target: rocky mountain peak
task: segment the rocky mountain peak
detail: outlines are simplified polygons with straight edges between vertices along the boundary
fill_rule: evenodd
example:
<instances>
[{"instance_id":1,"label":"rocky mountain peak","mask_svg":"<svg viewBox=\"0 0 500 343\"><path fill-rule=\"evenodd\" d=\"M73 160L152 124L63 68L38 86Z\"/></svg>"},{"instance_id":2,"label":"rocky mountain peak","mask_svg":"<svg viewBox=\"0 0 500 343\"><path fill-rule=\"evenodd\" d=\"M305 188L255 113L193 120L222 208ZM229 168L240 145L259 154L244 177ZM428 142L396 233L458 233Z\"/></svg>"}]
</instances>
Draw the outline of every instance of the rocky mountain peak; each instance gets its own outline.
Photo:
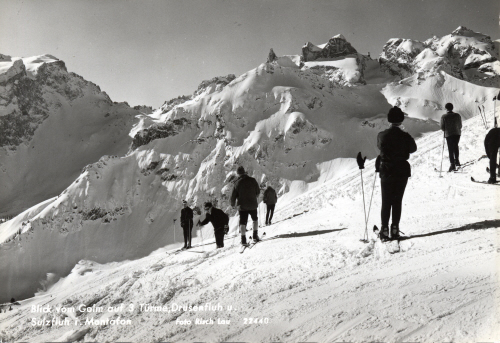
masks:
<instances>
[{"instance_id":1,"label":"rocky mountain peak","mask_svg":"<svg viewBox=\"0 0 500 343\"><path fill-rule=\"evenodd\" d=\"M325 44L317 46L311 43L312 42L307 42L302 48L302 52L303 58L305 62L312 61L320 59L324 59L335 58L358 53L355 48L347 41L343 35L339 34L334 36Z\"/></svg>"},{"instance_id":2,"label":"rocky mountain peak","mask_svg":"<svg viewBox=\"0 0 500 343\"><path fill-rule=\"evenodd\" d=\"M467 36L473 35L477 34L473 31L464 26L459 26L458 28L454 30L451 34L453 36Z\"/></svg>"}]
</instances>

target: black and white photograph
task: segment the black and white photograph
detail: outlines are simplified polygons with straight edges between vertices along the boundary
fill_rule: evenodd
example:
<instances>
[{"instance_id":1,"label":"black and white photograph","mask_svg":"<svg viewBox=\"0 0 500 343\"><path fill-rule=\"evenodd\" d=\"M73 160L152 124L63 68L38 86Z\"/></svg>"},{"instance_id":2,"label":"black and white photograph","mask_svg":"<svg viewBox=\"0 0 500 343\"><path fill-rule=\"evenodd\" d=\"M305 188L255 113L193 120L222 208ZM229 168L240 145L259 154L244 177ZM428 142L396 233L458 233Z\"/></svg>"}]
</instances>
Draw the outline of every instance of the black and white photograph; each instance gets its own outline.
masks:
<instances>
[{"instance_id":1,"label":"black and white photograph","mask_svg":"<svg viewBox=\"0 0 500 343\"><path fill-rule=\"evenodd\" d=\"M164 342L333 343L337 342L452 343L500 342L500 1L493 0L0 0L0 343L93 342L159 343Z\"/></svg>"}]
</instances>

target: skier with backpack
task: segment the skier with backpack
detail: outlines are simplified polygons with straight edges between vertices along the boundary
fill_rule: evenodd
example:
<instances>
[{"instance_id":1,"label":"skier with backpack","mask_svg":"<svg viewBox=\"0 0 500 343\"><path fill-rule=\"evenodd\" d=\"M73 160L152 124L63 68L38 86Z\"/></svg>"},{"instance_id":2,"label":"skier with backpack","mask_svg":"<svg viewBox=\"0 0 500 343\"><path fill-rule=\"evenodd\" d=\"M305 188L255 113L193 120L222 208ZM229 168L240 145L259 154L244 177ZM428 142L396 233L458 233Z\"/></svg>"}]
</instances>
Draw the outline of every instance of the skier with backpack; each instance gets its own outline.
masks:
<instances>
[{"instance_id":1,"label":"skier with backpack","mask_svg":"<svg viewBox=\"0 0 500 343\"><path fill-rule=\"evenodd\" d=\"M441 129L444 133L447 143L449 154L450 165L449 172L456 170L456 167L460 167L461 165L459 161L459 149L458 145L460 140L461 134L462 122L460 114L453 112L453 104L447 103L445 106L447 113L442 115L440 123Z\"/></svg>"},{"instance_id":2,"label":"skier with backpack","mask_svg":"<svg viewBox=\"0 0 500 343\"><path fill-rule=\"evenodd\" d=\"M193 223L193 211L188 205L187 201L183 199L182 204L183 204L183 208L181 211L180 223L182 228L183 228L184 242L185 242L183 249L190 249L191 247L191 243Z\"/></svg>"},{"instance_id":3,"label":"skier with backpack","mask_svg":"<svg viewBox=\"0 0 500 343\"><path fill-rule=\"evenodd\" d=\"M408 161L410 154L415 152L417 148L415 141L410 134L404 131L401 126L404 119L404 114L399 107L395 106L388 111L388 120L391 124L390 128L379 133L377 139L377 146L380 150L380 154L376 166L380 174L382 199L380 239L399 238L399 225L402 209L402 201L404 193L408 180L411 175L411 167ZM391 216L392 211L392 222L389 234L389 220Z\"/></svg>"},{"instance_id":4,"label":"skier with backpack","mask_svg":"<svg viewBox=\"0 0 500 343\"><path fill-rule=\"evenodd\" d=\"M237 201L237 208L239 212L239 223L241 238L241 243L243 246L247 246L246 235L246 227L249 215L251 216L253 223L253 241L257 242L260 240L258 236L258 217L257 213L258 203L257 199L260 193L260 187L255 178L248 176L243 167L239 166L237 169L238 179L235 181L233 190L231 196L231 206L235 209Z\"/></svg>"},{"instance_id":5,"label":"skier with backpack","mask_svg":"<svg viewBox=\"0 0 500 343\"><path fill-rule=\"evenodd\" d=\"M276 192L270 185L270 183L268 183L263 195L263 201L266 205L267 208L265 225L271 225L272 218L274 213L275 206L277 202L277 196Z\"/></svg>"},{"instance_id":6,"label":"skier with backpack","mask_svg":"<svg viewBox=\"0 0 500 343\"><path fill-rule=\"evenodd\" d=\"M224 247L224 235L228 233L229 229L228 222L229 224L229 216L220 209L213 207L212 202L206 202L204 205L204 209L206 213L205 219L202 222L198 221L197 226L203 226L211 222L213 226L217 249Z\"/></svg>"}]
</instances>

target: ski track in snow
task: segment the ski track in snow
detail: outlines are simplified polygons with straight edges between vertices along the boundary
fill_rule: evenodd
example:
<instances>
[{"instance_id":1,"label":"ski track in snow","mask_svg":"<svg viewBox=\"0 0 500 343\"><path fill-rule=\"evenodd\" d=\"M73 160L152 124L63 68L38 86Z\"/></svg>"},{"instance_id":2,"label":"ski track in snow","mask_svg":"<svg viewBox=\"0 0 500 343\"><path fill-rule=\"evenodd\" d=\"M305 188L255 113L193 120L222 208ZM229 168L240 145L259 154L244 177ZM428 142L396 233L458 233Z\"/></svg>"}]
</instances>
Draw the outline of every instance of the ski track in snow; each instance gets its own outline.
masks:
<instances>
[{"instance_id":1,"label":"ski track in snow","mask_svg":"<svg viewBox=\"0 0 500 343\"><path fill-rule=\"evenodd\" d=\"M274 225L260 229L269 238L239 255L239 237L227 237L224 249L214 250L214 244L206 241L190 250L171 255L163 248L142 259L102 265L82 260L66 278L62 279L46 292L26 300L14 311L0 314L0 335L4 342L17 341L43 342L84 337L83 341L119 341L142 342L156 341L253 342L332 342L336 341L357 342L377 341L392 342L452 342L494 341L500 337L498 276L500 219L496 187L470 183L470 175L488 176L483 172L488 162L485 158L466 168L466 175L446 173L440 179L433 169L441 160L441 132L436 132L417 140L418 150L411 158L412 172L405 195L401 228L409 238L401 242L401 252L391 255L378 245L360 243L365 228L359 170L353 170L340 179L320 186L285 204L278 204ZM30 311L32 305L75 306L79 304L107 307L134 304L134 310L121 312L119 317L132 320L132 325L40 327L30 325L31 319L48 315ZM481 157L484 131L478 118L466 121L460 147L463 162ZM140 312L139 305L169 306L174 305L203 305L207 303L234 306L232 310L200 312ZM368 226L379 225L380 187L377 175ZM230 320L230 325L178 325L175 320L219 318ZM372 190L374 171L373 160L366 163L364 185L367 207ZM113 313L69 314L82 320L93 317L103 319L113 317ZM269 324L245 324L245 318L269 318Z\"/></svg>"}]
</instances>

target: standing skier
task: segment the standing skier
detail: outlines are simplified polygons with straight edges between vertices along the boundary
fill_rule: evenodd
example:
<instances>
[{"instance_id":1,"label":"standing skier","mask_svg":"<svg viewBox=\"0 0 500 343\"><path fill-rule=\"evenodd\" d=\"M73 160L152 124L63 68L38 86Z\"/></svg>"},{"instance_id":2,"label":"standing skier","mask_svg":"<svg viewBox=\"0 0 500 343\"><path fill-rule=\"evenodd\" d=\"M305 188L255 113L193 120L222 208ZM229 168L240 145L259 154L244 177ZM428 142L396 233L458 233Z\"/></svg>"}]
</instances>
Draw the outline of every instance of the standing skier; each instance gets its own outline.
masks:
<instances>
[{"instance_id":1,"label":"standing skier","mask_svg":"<svg viewBox=\"0 0 500 343\"><path fill-rule=\"evenodd\" d=\"M181 215L180 220L181 226L183 229L184 241L185 243L183 249L190 249L191 247L191 243L193 223L193 211L188 205L187 200L182 200L183 208L181 211Z\"/></svg>"},{"instance_id":2,"label":"standing skier","mask_svg":"<svg viewBox=\"0 0 500 343\"><path fill-rule=\"evenodd\" d=\"M217 208L213 207L212 203L206 202L204 205L204 209L206 213L205 219L202 222L198 221L197 225L202 226L207 224L211 222L214 228L214 232L216 243L217 248L224 248L224 235L228 233L229 229L228 225L229 221L228 215L221 210Z\"/></svg>"},{"instance_id":3,"label":"standing skier","mask_svg":"<svg viewBox=\"0 0 500 343\"><path fill-rule=\"evenodd\" d=\"M258 231L258 217L257 213L258 203L257 198L260 193L260 189L259 185L255 179L247 175L243 167L239 166L237 170L239 177L235 182L231 197L231 205L234 209L237 200L240 220L239 221L241 240L241 245L246 245L246 227L249 215L251 216L253 223L253 238L254 242L259 242Z\"/></svg>"},{"instance_id":4,"label":"standing skier","mask_svg":"<svg viewBox=\"0 0 500 343\"><path fill-rule=\"evenodd\" d=\"M448 148L449 154L450 165L449 172L456 170L456 167L460 167L459 156L459 151L458 144L460 140L462 124L462 122L460 114L453 112L453 104L447 103L445 106L447 113L442 115L440 125L446 139Z\"/></svg>"},{"instance_id":5,"label":"standing skier","mask_svg":"<svg viewBox=\"0 0 500 343\"><path fill-rule=\"evenodd\" d=\"M267 208L265 225L271 225L272 218L274 213L275 205L277 202L277 196L276 192L270 185L270 183L268 183L263 195L263 202L266 204Z\"/></svg>"},{"instance_id":6,"label":"standing skier","mask_svg":"<svg viewBox=\"0 0 500 343\"><path fill-rule=\"evenodd\" d=\"M408 180L411 175L411 167L408 161L410 153L414 153L417 149L415 141L408 133L402 130L401 125L404 119L404 114L400 108L396 106L389 110L388 116L388 120L391 124L390 128L379 133L377 139L377 146L380 151L380 164L379 169L381 181L382 197L381 219L382 223L380 236L383 240L389 238L389 219L392 213L391 236L395 238L399 237L399 225L402 209L402 201L404 193Z\"/></svg>"},{"instance_id":7,"label":"standing skier","mask_svg":"<svg viewBox=\"0 0 500 343\"><path fill-rule=\"evenodd\" d=\"M484 141L485 150L488 157L490 161L490 177L488 183L492 184L497 182L496 178L498 149L500 148L500 128L492 128L487 134ZM500 173L500 168L499 171Z\"/></svg>"}]
</instances>

